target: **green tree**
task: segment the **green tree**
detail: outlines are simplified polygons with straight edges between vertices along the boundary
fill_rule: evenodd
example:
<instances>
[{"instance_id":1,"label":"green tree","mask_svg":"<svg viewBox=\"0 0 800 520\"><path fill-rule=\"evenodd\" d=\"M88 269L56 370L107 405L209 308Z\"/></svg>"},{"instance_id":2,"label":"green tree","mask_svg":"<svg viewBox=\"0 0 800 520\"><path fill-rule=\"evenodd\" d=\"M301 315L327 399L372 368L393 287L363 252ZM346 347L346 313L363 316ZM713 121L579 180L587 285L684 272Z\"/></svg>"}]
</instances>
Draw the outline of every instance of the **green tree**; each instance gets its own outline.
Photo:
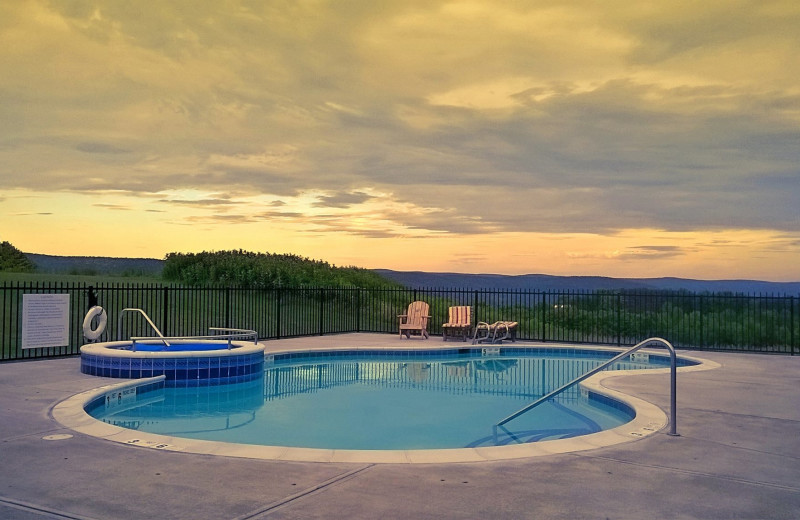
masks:
<instances>
[{"instance_id":1,"label":"green tree","mask_svg":"<svg viewBox=\"0 0 800 520\"><path fill-rule=\"evenodd\" d=\"M0 271L27 272L35 271L35 265L19 250L10 243L6 241L0 242Z\"/></svg>"}]
</instances>

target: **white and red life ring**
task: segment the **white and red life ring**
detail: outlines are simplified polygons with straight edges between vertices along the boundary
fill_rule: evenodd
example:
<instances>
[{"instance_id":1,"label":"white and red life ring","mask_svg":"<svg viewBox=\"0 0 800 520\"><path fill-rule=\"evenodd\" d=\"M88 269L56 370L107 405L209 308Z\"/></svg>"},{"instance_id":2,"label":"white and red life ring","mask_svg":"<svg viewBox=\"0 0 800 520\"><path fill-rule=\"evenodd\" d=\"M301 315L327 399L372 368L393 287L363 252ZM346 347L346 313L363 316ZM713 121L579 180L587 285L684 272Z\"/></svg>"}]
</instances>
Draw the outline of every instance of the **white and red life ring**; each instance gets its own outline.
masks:
<instances>
[{"instance_id":1,"label":"white and red life ring","mask_svg":"<svg viewBox=\"0 0 800 520\"><path fill-rule=\"evenodd\" d=\"M87 313L83 322L83 334L86 340L93 341L99 338L106 328L107 322L107 313L101 306L93 306ZM98 319L98 323L96 328L92 328L92 322L96 316Z\"/></svg>"}]
</instances>

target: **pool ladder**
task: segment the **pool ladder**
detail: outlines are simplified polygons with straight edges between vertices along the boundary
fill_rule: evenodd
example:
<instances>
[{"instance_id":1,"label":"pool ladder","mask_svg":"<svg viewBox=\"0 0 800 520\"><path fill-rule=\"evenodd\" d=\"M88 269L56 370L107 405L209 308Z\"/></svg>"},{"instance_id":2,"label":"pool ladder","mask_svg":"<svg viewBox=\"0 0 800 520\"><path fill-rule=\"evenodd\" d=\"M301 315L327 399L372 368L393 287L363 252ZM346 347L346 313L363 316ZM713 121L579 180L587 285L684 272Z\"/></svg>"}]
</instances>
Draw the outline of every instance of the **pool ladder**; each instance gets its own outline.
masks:
<instances>
[{"instance_id":1,"label":"pool ladder","mask_svg":"<svg viewBox=\"0 0 800 520\"><path fill-rule=\"evenodd\" d=\"M497 429L502 427L506 423L529 411L544 402L560 394L569 388L599 372L616 362L647 346L663 346L669 351L671 376L670 385L670 430L667 435L678 436L676 428L676 355L674 347L667 341L661 338L653 337L640 342L632 347L557 389L545 395L503 419L493 426L494 437L497 441Z\"/></svg>"}]
</instances>

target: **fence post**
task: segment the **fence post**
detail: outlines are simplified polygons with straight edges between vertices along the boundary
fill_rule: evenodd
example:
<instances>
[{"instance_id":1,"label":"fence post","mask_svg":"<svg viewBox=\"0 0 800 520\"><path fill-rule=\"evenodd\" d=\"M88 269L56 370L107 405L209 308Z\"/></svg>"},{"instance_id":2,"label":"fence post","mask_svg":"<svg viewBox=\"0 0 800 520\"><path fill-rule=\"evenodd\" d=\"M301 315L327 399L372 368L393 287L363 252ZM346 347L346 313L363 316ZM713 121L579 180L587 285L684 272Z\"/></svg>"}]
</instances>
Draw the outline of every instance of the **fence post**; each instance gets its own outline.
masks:
<instances>
[{"instance_id":1,"label":"fence post","mask_svg":"<svg viewBox=\"0 0 800 520\"><path fill-rule=\"evenodd\" d=\"M790 300L790 355L795 356L795 345L796 341L795 334L795 298L793 295Z\"/></svg>"},{"instance_id":2,"label":"fence post","mask_svg":"<svg viewBox=\"0 0 800 520\"><path fill-rule=\"evenodd\" d=\"M225 310L225 328L231 328L230 322L231 308L231 288L226 286L225 291L225 298L224 302Z\"/></svg>"},{"instance_id":3,"label":"fence post","mask_svg":"<svg viewBox=\"0 0 800 520\"><path fill-rule=\"evenodd\" d=\"M703 351L705 347L704 338L704 300L703 295L699 295L699 325L700 343L700 347Z\"/></svg>"},{"instance_id":4,"label":"fence post","mask_svg":"<svg viewBox=\"0 0 800 520\"><path fill-rule=\"evenodd\" d=\"M163 295L162 310L162 328L166 336L170 336L170 330L168 326L168 318L169 298L168 293L169 289L165 286L162 291Z\"/></svg>"},{"instance_id":5,"label":"fence post","mask_svg":"<svg viewBox=\"0 0 800 520\"><path fill-rule=\"evenodd\" d=\"M617 346L621 346L621 337L622 333L621 326L621 293L617 293L616 303L617 309L616 316L617 342Z\"/></svg>"},{"instance_id":6,"label":"fence post","mask_svg":"<svg viewBox=\"0 0 800 520\"><path fill-rule=\"evenodd\" d=\"M279 286L276 290L275 288L276 294L276 339L281 339L281 319L282 297L282 290Z\"/></svg>"},{"instance_id":7,"label":"fence post","mask_svg":"<svg viewBox=\"0 0 800 520\"><path fill-rule=\"evenodd\" d=\"M543 290L541 293L541 319L540 317L541 325L541 342L547 342L546 335L546 318L547 314L546 295Z\"/></svg>"},{"instance_id":8,"label":"fence post","mask_svg":"<svg viewBox=\"0 0 800 520\"><path fill-rule=\"evenodd\" d=\"M324 309L325 289L321 288L319 290L320 295L319 296L320 301L319 312L319 334L320 336L324 335Z\"/></svg>"},{"instance_id":9,"label":"fence post","mask_svg":"<svg viewBox=\"0 0 800 520\"><path fill-rule=\"evenodd\" d=\"M362 303L362 299L361 294L364 289L360 288L356 288L356 332L361 332L361 316L362 308L361 310Z\"/></svg>"}]
</instances>

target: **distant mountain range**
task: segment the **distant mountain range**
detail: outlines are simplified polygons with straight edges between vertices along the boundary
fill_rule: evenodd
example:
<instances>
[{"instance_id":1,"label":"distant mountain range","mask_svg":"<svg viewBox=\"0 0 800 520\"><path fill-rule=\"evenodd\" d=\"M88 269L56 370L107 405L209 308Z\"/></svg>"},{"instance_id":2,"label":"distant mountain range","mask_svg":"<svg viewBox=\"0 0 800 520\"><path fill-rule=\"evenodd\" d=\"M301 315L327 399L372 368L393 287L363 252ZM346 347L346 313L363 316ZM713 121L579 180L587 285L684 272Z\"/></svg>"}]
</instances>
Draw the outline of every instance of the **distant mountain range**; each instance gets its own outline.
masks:
<instances>
[{"instance_id":1,"label":"distant mountain range","mask_svg":"<svg viewBox=\"0 0 800 520\"><path fill-rule=\"evenodd\" d=\"M669 277L659 278L615 278L595 276L557 276L538 274L513 275L441 273L395 271L376 268L376 272L407 287L483 289L500 290L579 291L612 290L667 290L674 291L683 290L693 292L724 292L752 294L756 293L782 295L800 295L800 282L775 282L751 280L698 280Z\"/></svg>"},{"instance_id":2,"label":"distant mountain range","mask_svg":"<svg viewBox=\"0 0 800 520\"><path fill-rule=\"evenodd\" d=\"M445 273L377 269L373 271L407 287L432 288L450 288L498 290L581 291L608 290L660 290L701 292L724 292L754 294L800 295L800 282L775 282L752 280L700 280L669 277L659 278L615 278L595 276L556 276L540 274L512 275ZM134 273L148 275L159 275L163 268L164 260L141 258L127 258L56 256L25 253L41 272L87 274L113 274Z\"/></svg>"},{"instance_id":3,"label":"distant mountain range","mask_svg":"<svg viewBox=\"0 0 800 520\"><path fill-rule=\"evenodd\" d=\"M138 258L85 257L75 256L55 256L29 253L25 253L26 257L35 265L38 271L50 273L99 274L114 274L133 273L147 275L159 275L163 268L164 261L156 259Z\"/></svg>"}]
</instances>

